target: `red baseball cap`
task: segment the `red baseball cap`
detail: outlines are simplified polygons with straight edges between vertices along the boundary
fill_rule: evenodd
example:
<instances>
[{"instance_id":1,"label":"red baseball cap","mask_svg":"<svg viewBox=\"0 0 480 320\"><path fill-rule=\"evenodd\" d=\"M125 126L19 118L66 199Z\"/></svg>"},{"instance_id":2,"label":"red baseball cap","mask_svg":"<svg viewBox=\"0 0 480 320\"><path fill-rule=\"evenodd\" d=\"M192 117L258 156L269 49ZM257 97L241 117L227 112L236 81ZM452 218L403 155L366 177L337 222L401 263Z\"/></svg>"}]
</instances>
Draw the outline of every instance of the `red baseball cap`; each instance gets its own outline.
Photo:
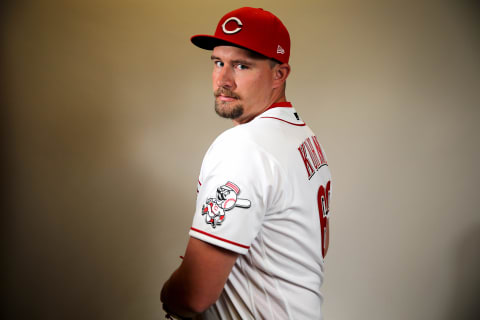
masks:
<instances>
[{"instance_id":1,"label":"red baseball cap","mask_svg":"<svg viewBox=\"0 0 480 320\"><path fill-rule=\"evenodd\" d=\"M243 7L230 12L223 16L218 24L214 35L196 35L191 37L191 42L202 49L211 50L216 46L233 44L253 51L265 56L279 61L283 63L288 63L290 54L290 39L288 31L279 18L271 13L260 8Z\"/></svg>"}]
</instances>

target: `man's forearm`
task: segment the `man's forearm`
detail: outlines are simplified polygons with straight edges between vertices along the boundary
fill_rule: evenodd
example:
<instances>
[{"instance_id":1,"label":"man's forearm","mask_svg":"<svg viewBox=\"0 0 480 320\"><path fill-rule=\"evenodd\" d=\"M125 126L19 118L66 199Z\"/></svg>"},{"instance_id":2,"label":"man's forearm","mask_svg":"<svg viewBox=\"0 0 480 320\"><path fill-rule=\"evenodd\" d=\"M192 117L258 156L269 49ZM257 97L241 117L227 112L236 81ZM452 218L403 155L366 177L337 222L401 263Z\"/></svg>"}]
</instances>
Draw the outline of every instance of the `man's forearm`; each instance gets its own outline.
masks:
<instances>
[{"instance_id":1,"label":"man's forearm","mask_svg":"<svg viewBox=\"0 0 480 320\"><path fill-rule=\"evenodd\" d=\"M185 256L179 268L173 272L171 276L164 285L161 292L161 300L164 304L166 309L172 313L184 317L191 317L203 312L214 303L219 297L223 289L232 268L238 256L238 253L223 249L194 238L190 238L185 254Z\"/></svg>"},{"instance_id":2,"label":"man's forearm","mask_svg":"<svg viewBox=\"0 0 480 320\"><path fill-rule=\"evenodd\" d=\"M194 310L188 300L188 292L185 292L185 286L179 278L177 269L172 275L165 283L161 291L161 296L160 298L163 305L164 310L168 313L179 316L183 318L191 318L200 312Z\"/></svg>"}]
</instances>

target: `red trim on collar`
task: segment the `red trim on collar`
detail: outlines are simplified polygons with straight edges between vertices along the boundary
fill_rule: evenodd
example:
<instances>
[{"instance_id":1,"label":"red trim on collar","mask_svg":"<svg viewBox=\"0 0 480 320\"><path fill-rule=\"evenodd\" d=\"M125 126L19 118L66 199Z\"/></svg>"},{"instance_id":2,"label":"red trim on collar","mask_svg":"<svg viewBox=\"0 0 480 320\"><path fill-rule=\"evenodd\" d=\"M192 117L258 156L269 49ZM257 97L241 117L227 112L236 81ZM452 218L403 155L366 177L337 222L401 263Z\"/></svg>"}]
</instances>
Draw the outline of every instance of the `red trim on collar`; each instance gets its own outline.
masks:
<instances>
[{"instance_id":1,"label":"red trim on collar","mask_svg":"<svg viewBox=\"0 0 480 320\"><path fill-rule=\"evenodd\" d=\"M287 107L291 108L292 106L293 105L289 102L276 102L278 103L274 103L269 107L264 111L266 111L273 108L280 107Z\"/></svg>"},{"instance_id":2,"label":"red trim on collar","mask_svg":"<svg viewBox=\"0 0 480 320\"><path fill-rule=\"evenodd\" d=\"M279 118L273 117L261 117L259 118L268 119L272 119L279 120L291 125L298 126L304 126L307 124L303 123L298 124L287 121Z\"/></svg>"}]
</instances>

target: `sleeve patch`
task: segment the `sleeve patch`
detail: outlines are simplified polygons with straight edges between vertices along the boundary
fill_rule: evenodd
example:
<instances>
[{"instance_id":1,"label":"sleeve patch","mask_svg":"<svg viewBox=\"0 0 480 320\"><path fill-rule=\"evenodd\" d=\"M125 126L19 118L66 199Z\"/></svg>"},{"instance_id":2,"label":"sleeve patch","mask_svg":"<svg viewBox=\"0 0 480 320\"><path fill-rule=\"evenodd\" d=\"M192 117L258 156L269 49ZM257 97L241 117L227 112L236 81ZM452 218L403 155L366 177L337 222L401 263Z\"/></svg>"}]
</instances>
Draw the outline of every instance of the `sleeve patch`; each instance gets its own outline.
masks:
<instances>
[{"instance_id":1,"label":"sleeve patch","mask_svg":"<svg viewBox=\"0 0 480 320\"><path fill-rule=\"evenodd\" d=\"M227 183L218 187L216 193L216 198L208 198L203 205L202 208L201 214L205 216L205 220L206 224L210 224L214 228L221 225L225 219L225 212L234 209L235 207L244 208L250 208L251 204L250 200L237 197L240 192L239 187L235 183L228 181Z\"/></svg>"}]
</instances>

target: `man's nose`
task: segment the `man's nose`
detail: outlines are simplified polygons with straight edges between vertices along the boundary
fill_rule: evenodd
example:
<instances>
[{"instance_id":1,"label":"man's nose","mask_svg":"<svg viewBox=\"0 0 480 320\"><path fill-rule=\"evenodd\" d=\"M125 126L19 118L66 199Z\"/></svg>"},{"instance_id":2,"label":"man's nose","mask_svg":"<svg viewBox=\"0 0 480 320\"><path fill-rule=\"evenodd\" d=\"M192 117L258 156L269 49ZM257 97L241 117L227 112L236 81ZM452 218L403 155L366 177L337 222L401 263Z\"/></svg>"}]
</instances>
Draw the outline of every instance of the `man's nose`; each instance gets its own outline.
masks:
<instances>
[{"instance_id":1,"label":"man's nose","mask_svg":"<svg viewBox=\"0 0 480 320\"><path fill-rule=\"evenodd\" d=\"M217 78L217 86L222 87L233 88L234 84L233 69L232 71L230 67L224 66L220 71Z\"/></svg>"}]
</instances>

